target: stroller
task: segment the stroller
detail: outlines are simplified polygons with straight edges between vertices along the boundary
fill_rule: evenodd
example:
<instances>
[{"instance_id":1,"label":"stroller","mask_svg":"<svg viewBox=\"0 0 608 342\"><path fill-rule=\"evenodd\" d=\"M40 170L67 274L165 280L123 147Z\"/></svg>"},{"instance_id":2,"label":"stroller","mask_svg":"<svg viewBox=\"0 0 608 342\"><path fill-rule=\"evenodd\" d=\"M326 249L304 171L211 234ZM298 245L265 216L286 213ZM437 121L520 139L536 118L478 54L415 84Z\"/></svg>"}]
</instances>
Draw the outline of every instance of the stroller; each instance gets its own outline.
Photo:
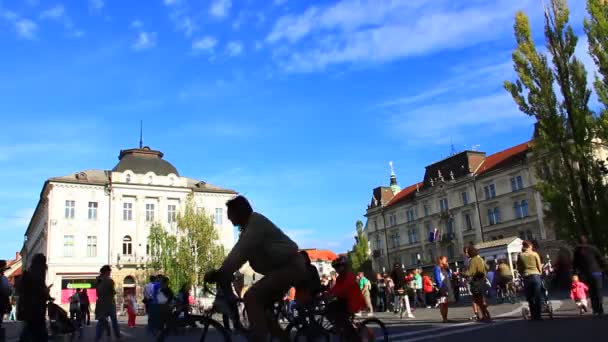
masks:
<instances>
[{"instance_id":1,"label":"stroller","mask_svg":"<svg viewBox=\"0 0 608 342\"><path fill-rule=\"evenodd\" d=\"M54 340L61 337L69 337L66 339L73 342L78 331L80 339L83 337L82 328L79 324L78 319L70 319L66 311L58 305L54 303L54 299L50 299L47 308L49 320L49 326L51 335Z\"/></svg>"},{"instance_id":2,"label":"stroller","mask_svg":"<svg viewBox=\"0 0 608 342\"><path fill-rule=\"evenodd\" d=\"M546 314L550 319L554 319L554 312L552 304L549 298L548 284L549 284L549 276L541 276L541 293L542 297L541 310L541 315ZM522 317L526 320L531 319L531 312L528 305L525 305L522 309Z\"/></svg>"}]
</instances>

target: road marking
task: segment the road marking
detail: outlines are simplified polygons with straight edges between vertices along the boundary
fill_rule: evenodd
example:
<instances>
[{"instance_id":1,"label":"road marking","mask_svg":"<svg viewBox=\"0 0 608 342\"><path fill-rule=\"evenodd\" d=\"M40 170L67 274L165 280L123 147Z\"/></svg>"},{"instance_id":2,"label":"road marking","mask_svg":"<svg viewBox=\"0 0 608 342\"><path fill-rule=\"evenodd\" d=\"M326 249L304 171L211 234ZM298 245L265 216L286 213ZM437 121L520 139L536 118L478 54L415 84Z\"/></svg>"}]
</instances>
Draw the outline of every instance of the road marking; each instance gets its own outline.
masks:
<instances>
[{"instance_id":1,"label":"road marking","mask_svg":"<svg viewBox=\"0 0 608 342\"><path fill-rule=\"evenodd\" d=\"M393 334L389 336L393 342L416 341L462 333L486 328L504 324L514 321L515 319L485 324L476 322L465 322L456 324L421 330L397 334ZM494 316L497 318L509 317L520 313L525 304L522 303L515 309L509 312ZM392 339L440 331L443 330L450 330L448 331L430 336L419 336L417 337L399 340L394 340ZM554 311L556 311L562 306L562 301L556 300L551 301Z\"/></svg>"}]
</instances>

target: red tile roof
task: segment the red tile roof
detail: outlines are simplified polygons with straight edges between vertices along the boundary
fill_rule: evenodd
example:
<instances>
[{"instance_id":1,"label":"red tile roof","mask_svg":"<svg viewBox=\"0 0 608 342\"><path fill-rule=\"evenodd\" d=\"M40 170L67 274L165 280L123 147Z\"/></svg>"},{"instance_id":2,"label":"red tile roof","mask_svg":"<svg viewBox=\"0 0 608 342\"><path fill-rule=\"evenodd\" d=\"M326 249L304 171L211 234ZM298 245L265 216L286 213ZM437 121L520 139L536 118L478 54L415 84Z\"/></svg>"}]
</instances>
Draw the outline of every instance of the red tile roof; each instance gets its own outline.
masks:
<instances>
[{"instance_id":1,"label":"red tile roof","mask_svg":"<svg viewBox=\"0 0 608 342\"><path fill-rule=\"evenodd\" d=\"M477 172L477 175L481 175L488 172L500 167L506 163L518 157L525 155L529 150L531 146L531 142L525 142L502 151L498 152L487 157Z\"/></svg>"},{"instance_id":2,"label":"red tile roof","mask_svg":"<svg viewBox=\"0 0 608 342\"><path fill-rule=\"evenodd\" d=\"M387 203L386 207L399 203L412 198L418 188L422 188L424 183L420 182L409 186L403 189L398 193Z\"/></svg>"},{"instance_id":3,"label":"red tile roof","mask_svg":"<svg viewBox=\"0 0 608 342\"><path fill-rule=\"evenodd\" d=\"M333 252L329 250L306 249L305 249L309 256L312 261L319 260L333 261L334 260L338 258L338 256Z\"/></svg>"}]
</instances>

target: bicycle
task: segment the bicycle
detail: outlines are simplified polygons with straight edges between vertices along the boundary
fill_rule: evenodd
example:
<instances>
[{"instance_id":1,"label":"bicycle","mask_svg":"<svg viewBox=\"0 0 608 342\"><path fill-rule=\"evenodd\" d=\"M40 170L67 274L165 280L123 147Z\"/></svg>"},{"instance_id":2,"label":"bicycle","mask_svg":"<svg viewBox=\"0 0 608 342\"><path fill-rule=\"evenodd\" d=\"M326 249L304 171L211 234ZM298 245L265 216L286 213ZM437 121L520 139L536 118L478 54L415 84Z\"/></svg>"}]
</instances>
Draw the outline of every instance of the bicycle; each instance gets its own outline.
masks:
<instances>
[{"instance_id":1,"label":"bicycle","mask_svg":"<svg viewBox=\"0 0 608 342\"><path fill-rule=\"evenodd\" d=\"M181 328L189 327L195 329L201 328L202 329L200 341L205 341L209 331L210 326L215 329L219 335L220 341L231 342L232 340L230 335L223 325L212 317L214 313L213 310L202 311L200 314L194 314L190 313L186 314L182 311L175 310L175 306L173 306L169 315L167 316L168 320L163 323L164 327L157 336L156 340L159 342L167 341L171 337L176 337L172 333L176 332Z\"/></svg>"},{"instance_id":2,"label":"bicycle","mask_svg":"<svg viewBox=\"0 0 608 342\"><path fill-rule=\"evenodd\" d=\"M298 341L317 342L329 342L329 336L316 322L313 315L306 311L303 307L299 307L298 314L288 313L279 297L266 308L266 319L269 327L280 327L279 321L283 316L289 322L284 330L271 332L270 341L282 334L285 333L290 340ZM209 311L213 313L229 314L229 306L236 307L236 312L232 315L231 319L234 325L235 332L248 338L251 334L247 312L242 298L236 297L236 303L228 304L228 299L223 296L217 296L205 282L204 287L204 291L216 297L216 305ZM206 331L199 341L205 342L206 338ZM229 330L222 324L222 330L227 331ZM224 306L223 310L218 310L217 306Z\"/></svg>"},{"instance_id":3,"label":"bicycle","mask_svg":"<svg viewBox=\"0 0 608 342\"><path fill-rule=\"evenodd\" d=\"M502 304L503 303L508 302L514 305L517 301L517 297L514 284L513 281L509 281L508 283L504 284L498 285L496 289L497 293L496 298L498 303Z\"/></svg>"},{"instance_id":4,"label":"bicycle","mask_svg":"<svg viewBox=\"0 0 608 342\"><path fill-rule=\"evenodd\" d=\"M389 340L388 330L383 322L377 318L371 317L358 321L355 315L348 315L348 322L357 334L361 342L369 342L373 341L388 342ZM337 300L334 298L328 302L314 312L312 316L318 316L315 319L320 326L332 335L337 336L339 341L346 342L356 342L347 339L345 331L339 331L337 327L330 320L327 315L327 306L325 305Z\"/></svg>"},{"instance_id":5,"label":"bicycle","mask_svg":"<svg viewBox=\"0 0 608 342\"><path fill-rule=\"evenodd\" d=\"M397 290L397 294L395 295L399 298L398 299L396 310L399 315L400 319L403 319L403 317L407 312L407 317L410 318L414 318L414 317L408 309L409 305L406 302L406 300L410 300L408 299L405 290Z\"/></svg>"}]
</instances>

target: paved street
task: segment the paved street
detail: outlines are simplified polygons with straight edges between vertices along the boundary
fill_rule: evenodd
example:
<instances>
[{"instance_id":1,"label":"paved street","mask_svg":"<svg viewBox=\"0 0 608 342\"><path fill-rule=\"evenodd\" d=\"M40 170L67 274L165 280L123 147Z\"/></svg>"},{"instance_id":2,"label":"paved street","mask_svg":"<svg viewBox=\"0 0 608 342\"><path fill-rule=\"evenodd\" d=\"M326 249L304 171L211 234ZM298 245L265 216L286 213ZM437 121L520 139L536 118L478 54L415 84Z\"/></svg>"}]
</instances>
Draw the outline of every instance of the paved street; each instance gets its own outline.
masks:
<instances>
[{"instance_id":1,"label":"paved street","mask_svg":"<svg viewBox=\"0 0 608 342\"><path fill-rule=\"evenodd\" d=\"M398 342L403 341L444 341L448 339L452 342L470 342L472 337L479 341L493 342L506 341L570 341L580 338L588 337L598 341L605 338L607 318L594 318L589 314L580 316L572 302L567 299L554 299L553 303L556 310L554 321L534 322L523 321L521 317L521 303L496 305L491 306L490 310L495 319L494 323L482 323L472 322L467 319L471 314L471 308L464 303L450 309L449 318L453 321L447 324L440 323L439 313L438 309L419 309L414 312L415 318L401 320L391 313L379 313L375 315L387 324L392 341ZM151 337L145 333L145 317L138 317L138 326L133 329L126 327L125 317L121 317L121 329L126 341L150 341ZM179 342L198 341L198 330L180 336L172 337L166 340ZM18 330L18 323L7 323L7 342L17 342ZM94 327L88 327L85 332L85 342L93 339ZM608 306L608 297L605 297L604 304ZM234 341L242 341L238 337Z\"/></svg>"}]
</instances>

